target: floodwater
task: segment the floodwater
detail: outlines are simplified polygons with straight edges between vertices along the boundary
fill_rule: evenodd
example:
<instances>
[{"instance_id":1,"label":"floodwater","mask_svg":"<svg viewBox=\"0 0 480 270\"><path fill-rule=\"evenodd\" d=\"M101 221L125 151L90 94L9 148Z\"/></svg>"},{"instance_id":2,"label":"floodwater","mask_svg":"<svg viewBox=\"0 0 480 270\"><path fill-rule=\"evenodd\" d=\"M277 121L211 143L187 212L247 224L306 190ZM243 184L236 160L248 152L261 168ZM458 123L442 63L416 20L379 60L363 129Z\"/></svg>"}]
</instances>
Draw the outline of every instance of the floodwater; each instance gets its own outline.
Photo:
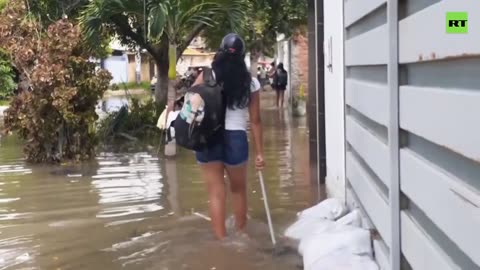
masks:
<instances>
[{"instance_id":1,"label":"floodwater","mask_svg":"<svg viewBox=\"0 0 480 270\"><path fill-rule=\"evenodd\" d=\"M199 170L191 153L182 150L175 160L166 160L153 152L109 153L100 153L94 161L77 165L33 166L25 163L22 157L20 143L13 137L2 137L0 141L0 269L102 269L173 269L238 270L255 269L270 270L297 269L299 260L296 255L272 256L271 247L259 183L254 171L250 169L249 184L249 239L233 237L223 242L215 241L207 221L191 212L206 214L208 203L204 186L199 176ZM308 174L308 133L305 119L294 119L267 107L263 112L267 167L264 172L275 229L279 235L295 219L296 213L312 204L314 188L310 186Z\"/></svg>"}]
</instances>

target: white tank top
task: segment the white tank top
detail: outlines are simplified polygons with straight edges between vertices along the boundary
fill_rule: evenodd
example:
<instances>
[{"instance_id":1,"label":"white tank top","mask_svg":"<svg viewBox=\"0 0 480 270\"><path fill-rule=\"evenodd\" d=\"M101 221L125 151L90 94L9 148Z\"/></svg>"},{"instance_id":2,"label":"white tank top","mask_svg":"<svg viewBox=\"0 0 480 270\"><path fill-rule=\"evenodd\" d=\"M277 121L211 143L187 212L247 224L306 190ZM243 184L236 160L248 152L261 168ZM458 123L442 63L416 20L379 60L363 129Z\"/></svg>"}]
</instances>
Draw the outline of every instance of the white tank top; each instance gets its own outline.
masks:
<instances>
[{"instance_id":1,"label":"white tank top","mask_svg":"<svg viewBox=\"0 0 480 270\"><path fill-rule=\"evenodd\" d=\"M249 108L247 107L243 109L231 109L227 108L225 122L225 129L227 130L236 131L240 130L241 131L246 131L247 129L247 124ZM260 90L261 86L257 78L252 78L251 91L251 93L254 93Z\"/></svg>"}]
</instances>

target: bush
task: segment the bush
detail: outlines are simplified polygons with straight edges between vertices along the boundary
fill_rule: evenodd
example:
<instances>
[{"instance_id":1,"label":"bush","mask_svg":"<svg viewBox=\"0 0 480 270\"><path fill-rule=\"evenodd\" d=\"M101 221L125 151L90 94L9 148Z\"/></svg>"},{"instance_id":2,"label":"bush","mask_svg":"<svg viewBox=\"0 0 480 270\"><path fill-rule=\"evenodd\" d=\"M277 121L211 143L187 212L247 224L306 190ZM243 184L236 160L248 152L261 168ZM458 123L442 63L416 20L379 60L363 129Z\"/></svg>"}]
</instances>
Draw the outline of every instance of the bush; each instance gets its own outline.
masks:
<instances>
[{"instance_id":1,"label":"bush","mask_svg":"<svg viewBox=\"0 0 480 270\"><path fill-rule=\"evenodd\" d=\"M119 111L111 113L99 123L98 132L99 140L103 142L106 145L111 145L118 142L126 141L142 142L149 143L157 141L161 134L156 126L159 114L156 103L151 99L142 103L141 101L135 98L131 98L129 105L122 106Z\"/></svg>"},{"instance_id":2,"label":"bush","mask_svg":"<svg viewBox=\"0 0 480 270\"><path fill-rule=\"evenodd\" d=\"M125 90L142 89L148 91L150 90L150 82L146 82L146 81L139 84L138 84L135 82L124 83L116 84L115 83L111 85L110 89L113 91Z\"/></svg>"},{"instance_id":3,"label":"bush","mask_svg":"<svg viewBox=\"0 0 480 270\"><path fill-rule=\"evenodd\" d=\"M110 88L112 91L116 91L120 90L120 86L119 88L118 84L114 83L110 86Z\"/></svg>"},{"instance_id":4,"label":"bush","mask_svg":"<svg viewBox=\"0 0 480 270\"><path fill-rule=\"evenodd\" d=\"M24 150L27 160L34 162L60 162L66 160L81 160L88 159L94 156L96 143L95 128L95 123L98 117L95 111L96 104L108 88L111 76L107 71L103 70L96 71L96 65L88 61L89 57L85 52L78 27L66 20L61 20L52 24L46 29L34 18L28 16L24 1L9 1L6 8L0 16L0 44L12 57L12 61L18 70L22 71L21 77L29 79L20 83L27 85L33 91L23 90L14 97L5 117L5 127L7 131L15 131L25 142Z\"/></svg>"},{"instance_id":5,"label":"bush","mask_svg":"<svg viewBox=\"0 0 480 270\"><path fill-rule=\"evenodd\" d=\"M2 50L0 50L0 100L6 100L13 95L13 92L16 86L15 82L14 81L14 73L9 59L6 53Z\"/></svg>"}]
</instances>

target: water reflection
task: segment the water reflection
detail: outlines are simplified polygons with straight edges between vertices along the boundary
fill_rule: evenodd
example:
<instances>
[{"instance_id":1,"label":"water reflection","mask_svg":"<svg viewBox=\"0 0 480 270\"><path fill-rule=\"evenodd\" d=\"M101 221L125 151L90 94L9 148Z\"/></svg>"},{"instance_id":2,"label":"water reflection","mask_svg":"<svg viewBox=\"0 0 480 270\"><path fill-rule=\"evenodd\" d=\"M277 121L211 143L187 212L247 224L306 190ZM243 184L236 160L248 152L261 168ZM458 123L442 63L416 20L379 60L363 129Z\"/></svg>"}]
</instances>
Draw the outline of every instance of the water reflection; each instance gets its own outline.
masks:
<instances>
[{"instance_id":1,"label":"water reflection","mask_svg":"<svg viewBox=\"0 0 480 270\"><path fill-rule=\"evenodd\" d=\"M0 269L179 269L270 269L294 269L296 260L290 257L273 259L270 253L263 251L269 248L269 239L259 184L252 163L249 174L249 214L251 218L248 231L253 241L231 245L214 241L208 222L190 214L192 210L207 214L208 204L207 195L192 153L182 150L175 160L164 160L155 154L143 152L127 153L101 153L93 162L64 166L30 166L23 161L19 143L14 137L0 138ZM297 211L310 205L310 188L308 178L308 139L305 120L293 119L274 110L267 109L262 112L265 126L266 159L268 166L264 173L276 229L280 231L294 218Z\"/></svg>"},{"instance_id":2,"label":"water reflection","mask_svg":"<svg viewBox=\"0 0 480 270\"><path fill-rule=\"evenodd\" d=\"M100 114L103 113L109 113L117 111L123 106L128 104L128 98L123 96L120 96L116 97L110 97L106 99L102 100L98 102L96 111Z\"/></svg>"},{"instance_id":3,"label":"water reflection","mask_svg":"<svg viewBox=\"0 0 480 270\"><path fill-rule=\"evenodd\" d=\"M130 98L134 98L145 101L152 98L153 97L149 94L139 94L135 93L137 94L131 95L128 97L123 95L117 96L112 96L99 101L96 106L95 112L102 118L107 114L110 113L118 111L122 107L129 104L129 100Z\"/></svg>"},{"instance_id":4,"label":"water reflection","mask_svg":"<svg viewBox=\"0 0 480 270\"><path fill-rule=\"evenodd\" d=\"M97 216L99 218L109 218L127 216L147 212L154 212L164 209L158 202L162 193L163 186L161 172L158 163L158 158L154 158L147 154L140 153L127 156L123 155L119 156L114 155L98 157L100 167L96 175L92 176L92 184L97 191L99 197L99 204L105 206ZM121 158L123 162L115 162Z\"/></svg>"}]
</instances>

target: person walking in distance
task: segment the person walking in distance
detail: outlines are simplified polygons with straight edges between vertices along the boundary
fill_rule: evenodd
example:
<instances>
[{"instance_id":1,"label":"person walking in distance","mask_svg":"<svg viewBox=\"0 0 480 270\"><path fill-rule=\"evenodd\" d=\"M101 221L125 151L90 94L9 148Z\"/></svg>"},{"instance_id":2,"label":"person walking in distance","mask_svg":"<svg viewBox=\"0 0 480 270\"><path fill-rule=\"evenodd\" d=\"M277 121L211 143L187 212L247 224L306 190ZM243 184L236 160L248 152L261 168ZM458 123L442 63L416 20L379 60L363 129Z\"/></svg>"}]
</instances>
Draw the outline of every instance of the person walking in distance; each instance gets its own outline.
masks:
<instances>
[{"instance_id":1,"label":"person walking in distance","mask_svg":"<svg viewBox=\"0 0 480 270\"><path fill-rule=\"evenodd\" d=\"M274 80L276 73L276 67L275 62L272 62L270 65L269 69L267 74L269 79L269 83L274 91L275 89L274 84Z\"/></svg>"},{"instance_id":2,"label":"person walking in distance","mask_svg":"<svg viewBox=\"0 0 480 270\"><path fill-rule=\"evenodd\" d=\"M235 227L238 232L243 233L247 223L247 164L249 157L249 149L247 135L247 118L250 118L251 131L256 153L255 165L258 170L262 170L265 165L263 154L263 139L260 112L260 96L259 91L261 87L257 78L253 78L244 61L246 50L244 40L238 34L228 34L224 38L220 47L214 58L212 65L213 73L216 83L222 85L226 110L224 130L222 137L200 152L196 152L196 158L201 168L202 177L207 186L209 201L209 208L214 234L219 239L224 239L226 235L226 227L225 223L226 215L226 187L224 176L226 171L230 183L235 221ZM203 76L199 76L194 85L203 84Z\"/></svg>"},{"instance_id":3,"label":"person walking in distance","mask_svg":"<svg viewBox=\"0 0 480 270\"><path fill-rule=\"evenodd\" d=\"M284 98L288 83L288 74L284 67L283 63L279 63L276 70L275 75L274 73L273 88L275 89L277 96L277 108L283 108L284 104Z\"/></svg>"},{"instance_id":4,"label":"person walking in distance","mask_svg":"<svg viewBox=\"0 0 480 270\"><path fill-rule=\"evenodd\" d=\"M259 71L258 78L261 86L262 88L266 85L267 77L267 72L263 66L260 66L258 67Z\"/></svg>"}]
</instances>

